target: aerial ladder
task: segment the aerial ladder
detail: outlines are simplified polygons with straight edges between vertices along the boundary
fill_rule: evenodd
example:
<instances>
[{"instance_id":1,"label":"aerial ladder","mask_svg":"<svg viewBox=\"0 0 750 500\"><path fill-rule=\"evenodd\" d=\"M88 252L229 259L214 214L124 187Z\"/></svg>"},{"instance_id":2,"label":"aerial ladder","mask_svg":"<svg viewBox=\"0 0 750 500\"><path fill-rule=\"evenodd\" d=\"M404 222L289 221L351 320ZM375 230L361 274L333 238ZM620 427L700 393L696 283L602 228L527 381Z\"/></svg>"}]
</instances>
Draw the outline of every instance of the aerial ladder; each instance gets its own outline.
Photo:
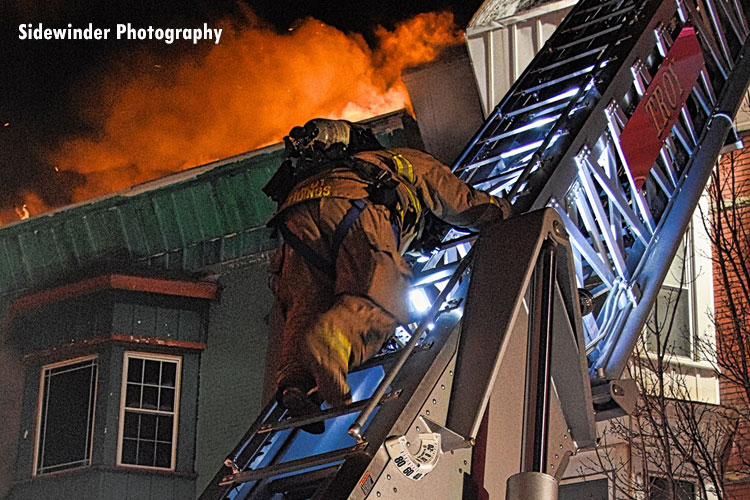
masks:
<instances>
[{"instance_id":1,"label":"aerial ladder","mask_svg":"<svg viewBox=\"0 0 750 500\"><path fill-rule=\"evenodd\" d=\"M626 414L637 397L634 383L620 379L729 132L750 77L749 6L740 0L582 0L574 7L472 139L454 165L454 173L472 185L511 200L518 215L492 226L478 237L451 229L430 257L415 260L413 292L429 298L433 306L408 328L397 333L389 348L349 375L354 403L292 419L273 401L264 409L201 495L200 500L403 499L557 499L557 484L572 453L596 444L595 422ZM326 421L326 433L318 437L300 431L303 424Z\"/></svg>"}]
</instances>

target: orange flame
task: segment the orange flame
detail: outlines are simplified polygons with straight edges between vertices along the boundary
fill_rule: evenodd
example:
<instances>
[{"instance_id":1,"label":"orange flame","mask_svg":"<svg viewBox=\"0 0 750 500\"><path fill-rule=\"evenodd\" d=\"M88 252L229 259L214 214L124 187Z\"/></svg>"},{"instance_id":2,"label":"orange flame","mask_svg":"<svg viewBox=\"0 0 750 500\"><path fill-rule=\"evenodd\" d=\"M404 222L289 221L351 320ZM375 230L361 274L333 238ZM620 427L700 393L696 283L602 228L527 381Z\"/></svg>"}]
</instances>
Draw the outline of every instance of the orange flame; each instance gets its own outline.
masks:
<instances>
[{"instance_id":1,"label":"orange flame","mask_svg":"<svg viewBox=\"0 0 750 500\"><path fill-rule=\"evenodd\" d=\"M183 64L167 78L152 71L121 84L109 82L100 101L113 103L110 110L88 110L90 116L106 116L97 139L81 138L69 141L50 159L62 170L73 170L86 175L87 183L73 194L76 201L98 196L172 172L250 150L279 141L291 127L314 117L345 118L353 121L411 106L400 73L404 69L433 59L442 48L460 43L462 38L450 13L426 13L399 24L392 32L378 27L379 46L376 50L370 49L360 34L347 34L314 19L307 19L290 31L280 34L257 24L239 32L225 26L221 42L200 61Z\"/></svg>"},{"instance_id":2,"label":"orange flame","mask_svg":"<svg viewBox=\"0 0 750 500\"><path fill-rule=\"evenodd\" d=\"M30 217L30 213L28 209L27 204L24 203L21 207L16 207L15 211L19 218L22 220L28 219Z\"/></svg>"},{"instance_id":3,"label":"orange flame","mask_svg":"<svg viewBox=\"0 0 750 500\"><path fill-rule=\"evenodd\" d=\"M32 192L27 192L23 194L23 202L12 208L4 208L0 207L0 225L30 218L32 216L51 210L51 209L39 196Z\"/></svg>"}]
</instances>

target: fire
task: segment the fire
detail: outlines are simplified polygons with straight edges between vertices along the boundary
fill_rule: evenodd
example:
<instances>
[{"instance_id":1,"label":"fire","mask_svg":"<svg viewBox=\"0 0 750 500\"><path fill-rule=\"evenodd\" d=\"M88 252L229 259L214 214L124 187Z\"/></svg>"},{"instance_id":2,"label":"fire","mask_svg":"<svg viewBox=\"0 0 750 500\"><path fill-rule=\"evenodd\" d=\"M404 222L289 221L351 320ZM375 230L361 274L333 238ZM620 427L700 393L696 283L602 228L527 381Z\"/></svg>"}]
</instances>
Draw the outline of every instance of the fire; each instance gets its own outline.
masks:
<instances>
[{"instance_id":1,"label":"fire","mask_svg":"<svg viewBox=\"0 0 750 500\"><path fill-rule=\"evenodd\" d=\"M4 208L0 207L0 225L10 223L15 221L28 219L32 216L51 210L52 207L48 206L38 195L32 192L27 192L23 194L23 201L19 201L15 207L9 208Z\"/></svg>"},{"instance_id":2,"label":"fire","mask_svg":"<svg viewBox=\"0 0 750 500\"><path fill-rule=\"evenodd\" d=\"M463 39L450 13L426 13L399 24L392 32L380 27L376 33L380 44L372 50L360 34L348 34L314 19L307 19L289 31L278 33L256 21L241 31L224 25L225 37L201 60L182 64L166 76L164 68L138 75L126 82L107 81L98 102L111 103L106 109L101 105L85 111L89 117L106 117L94 126L102 132L95 138L79 138L68 141L50 159L61 171L72 170L86 175L87 183L73 194L76 202L98 196L176 171L280 141L290 128L316 116L357 120L411 106L400 73L404 69L433 59L442 48L460 43Z\"/></svg>"},{"instance_id":3,"label":"fire","mask_svg":"<svg viewBox=\"0 0 750 500\"><path fill-rule=\"evenodd\" d=\"M28 219L30 216L30 212L29 212L27 204L24 203L21 207L17 207L15 210L18 217L22 220Z\"/></svg>"}]
</instances>

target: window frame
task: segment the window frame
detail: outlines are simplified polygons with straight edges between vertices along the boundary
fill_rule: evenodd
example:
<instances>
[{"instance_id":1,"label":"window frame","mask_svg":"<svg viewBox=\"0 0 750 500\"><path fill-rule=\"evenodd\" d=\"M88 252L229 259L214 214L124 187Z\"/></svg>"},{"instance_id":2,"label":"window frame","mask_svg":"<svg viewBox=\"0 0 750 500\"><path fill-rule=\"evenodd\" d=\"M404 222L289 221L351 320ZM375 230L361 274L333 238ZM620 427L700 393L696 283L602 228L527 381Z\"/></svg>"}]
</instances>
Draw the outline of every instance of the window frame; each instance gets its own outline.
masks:
<instances>
[{"instance_id":1,"label":"window frame","mask_svg":"<svg viewBox=\"0 0 750 500\"><path fill-rule=\"evenodd\" d=\"M693 489L692 494L692 498L689 500L699 500L704 497L701 492L701 488L696 480L683 477L681 478L679 477L674 479L679 483L690 484ZM651 474L651 472L648 476L649 485L651 486L655 480L668 481L670 480L662 474L657 473ZM648 494L646 496L646 500L651 500L652 493L649 488Z\"/></svg>"},{"instance_id":2,"label":"window frame","mask_svg":"<svg viewBox=\"0 0 750 500\"><path fill-rule=\"evenodd\" d=\"M121 467L165 471L175 471L177 463L177 447L179 423L179 415L182 385L182 368L183 356L140 351L126 350L122 356L123 363L121 373L121 388L119 408L118 434L116 456L116 466ZM137 413L152 413L158 415L167 415L171 412L156 410L126 409L127 380L129 364L129 360L133 358L147 360L152 360L172 362L176 363L175 384L175 395L173 415L172 440L170 468L163 467L124 463L122 461L122 453L124 432L125 412L130 411Z\"/></svg>"},{"instance_id":3,"label":"window frame","mask_svg":"<svg viewBox=\"0 0 750 500\"><path fill-rule=\"evenodd\" d=\"M602 480L606 482L607 486L607 500L615 499L614 490L614 486L610 480L608 473L599 472L582 476L562 477L558 484L558 488L564 486L574 485Z\"/></svg>"},{"instance_id":4,"label":"window frame","mask_svg":"<svg viewBox=\"0 0 750 500\"><path fill-rule=\"evenodd\" d=\"M99 369L100 367L98 354L86 355L46 364L40 367L38 393L36 413L36 420L32 469L32 476L39 476L53 474L91 466L93 458L94 431L96 423L96 408L99 389ZM94 393L90 400L90 410L92 414L90 424L87 462L77 466L56 470L39 472L39 453L41 452L42 412L44 401L45 373L49 370L93 360L96 367L95 379L93 383Z\"/></svg>"},{"instance_id":5,"label":"window frame","mask_svg":"<svg viewBox=\"0 0 750 500\"><path fill-rule=\"evenodd\" d=\"M673 360L679 364L685 361L696 362L698 357L697 344L699 335L696 318L697 314L697 300L695 259L696 247L694 241L693 226L695 222L691 220L681 242L681 247L670 262L665 281L661 286L659 293L667 291L670 302L668 308L677 307L674 297L679 294L679 301L685 301L687 312L687 326L688 332L677 332L672 331L666 332L669 337L673 335L683 335L687 333L689 346L689 354L685 355L672 352L665 353L665 360ZM648 326L644 326L643 333L647 346L646 353L651 356L656 356L656 351L648 347L649 337L649 328L659 328L654 308L652 308L647 319ZM674 278L678 283L666 283L673 270L677 260L682 258L681 270L684 275L684 282L680 283L678 278ZM680 253L685 249L684 255ZM668 314L672 313L671 309Z\"/></svg>"}]
</instances>

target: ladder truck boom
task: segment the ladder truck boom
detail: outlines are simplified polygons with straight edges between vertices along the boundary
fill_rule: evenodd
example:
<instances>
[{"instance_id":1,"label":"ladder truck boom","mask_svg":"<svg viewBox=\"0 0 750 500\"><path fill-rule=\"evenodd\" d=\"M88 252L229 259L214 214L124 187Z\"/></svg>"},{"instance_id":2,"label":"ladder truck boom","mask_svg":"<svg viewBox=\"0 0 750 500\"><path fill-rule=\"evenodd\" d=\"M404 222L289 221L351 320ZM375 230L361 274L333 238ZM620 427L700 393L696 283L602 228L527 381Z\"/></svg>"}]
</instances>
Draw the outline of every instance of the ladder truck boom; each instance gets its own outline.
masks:
<instances>
[{"instance_id":1,"label":"ladder truck boom","mask_svg":"<svg viewBox=\"0 0 750 500\"><path fill-rule=\"evenodd\" d=\"M593 378L612 379L619 377L645 321L729 129L750 76L747 55L747 9L738 2L710 0L703 12L690 0L641 2L635 1L582 1L573 9L496 108L458 160L454 171L462 178L493 193L508 193L520 212L550 206L560 212L574 247L579 284L605 299L597 317L585 322L587 347ZM648 85L665 63L680 72L669 51L684 28L695 30L702 64L680 102L673 102L678 119L645 139L658 146L645 184L638 185L621 136L629 131L630 119L652 99L663 109L660 87Z\"/></svg>"},{"instance_id":2,"label":"ladder truck boom","mask_svg":"<svg viewBox=\"0 0 750 500\"><path fill-rule=\"evenodd\" d=\"M272 401L220 468L200 498L204 500L320 499L475 498L485 489L493 498L556 498L557 483L571 454L596 442L596 421L627 413L637 395L633 384L619 379L643 327L726 138L750 78L749 5L738 0L580 0L480 128L454 165L454 173L474 186L510 200L519 214L484 231L478 238L452 229L425 263L415 264L415 286L436 301L399 350L378 356L348 376L355 402L345 408L327 408L317 414L291 419ZM326 432L321 438L300 432L301 425L326 419Z\"/></svg>"}]
</instances>

